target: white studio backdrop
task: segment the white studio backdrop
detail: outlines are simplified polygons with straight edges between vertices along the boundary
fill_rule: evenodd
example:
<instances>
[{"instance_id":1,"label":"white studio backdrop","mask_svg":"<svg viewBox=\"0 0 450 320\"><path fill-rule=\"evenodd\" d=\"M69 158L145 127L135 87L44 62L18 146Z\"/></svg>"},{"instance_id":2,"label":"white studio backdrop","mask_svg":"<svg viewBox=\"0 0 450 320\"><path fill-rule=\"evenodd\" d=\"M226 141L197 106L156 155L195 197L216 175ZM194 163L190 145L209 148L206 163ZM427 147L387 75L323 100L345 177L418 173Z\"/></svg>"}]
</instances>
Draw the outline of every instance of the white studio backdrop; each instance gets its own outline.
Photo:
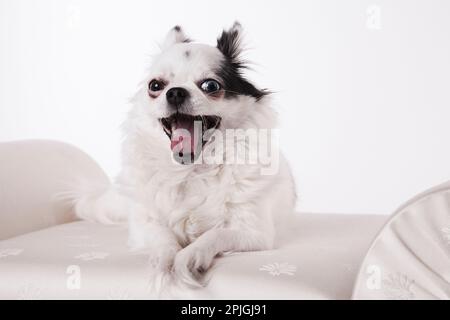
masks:
<instances>
[{"instance_id":1,"label":"white studio backdrop","mask_svg":"<svg viewBox=\"0 0 450 320\"><path fill-rule=\"evenodd\" d=\"M181 24L192 38L213 44L221 29L239 20L245 28L248 51L245 56L255 63L249 77L260 85L276 91L274 98L281 117L282 146L296 176L300 196L299 209L312 212L367 213L390 213L406 199L425 188L450 179L450 0L367 0L249 1L228 1L70 0L0 0L0 141L23 139L55 139L71 143L83 149L99 162L111 177L120 169L120 125L129 107L127 100L134 92L151 60L151 54L157 52L157 44L172 25Z\"/></svg>"}]
</instances>

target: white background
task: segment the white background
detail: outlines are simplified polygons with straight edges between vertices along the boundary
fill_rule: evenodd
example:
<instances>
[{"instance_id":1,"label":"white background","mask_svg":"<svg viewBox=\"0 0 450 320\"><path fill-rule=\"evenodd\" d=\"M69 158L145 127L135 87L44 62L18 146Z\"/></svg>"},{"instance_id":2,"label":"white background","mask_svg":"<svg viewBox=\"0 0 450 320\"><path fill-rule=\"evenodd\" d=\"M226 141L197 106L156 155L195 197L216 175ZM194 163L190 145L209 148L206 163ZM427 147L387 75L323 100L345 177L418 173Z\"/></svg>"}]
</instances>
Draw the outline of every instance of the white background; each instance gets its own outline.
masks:
<instances>
[{"instance_id":1,"label":"white background","mask_svg":"<svg viewBox=\"0 0 450 320\"><path fill-rule=\"evenodd\" d=\"M255 62L250 78L262 86L276 91L275 101L280 113L284 149L296 175L300 199L299 206L303 211L357 213L389 213L409 197L425 188L450 179L450 1L410 0L368 1L364 0L294 1L227 1L71 0L0 0L0 141L34 138L47 138L65 141L77 145L94 157L112 177L119 171L120 124L129 108L126 101L134 92L160 41L170 27L180 23L192 38L213 44L221 29L239 19L246 31L247 57Z\"/></svg>"}]
</instances>

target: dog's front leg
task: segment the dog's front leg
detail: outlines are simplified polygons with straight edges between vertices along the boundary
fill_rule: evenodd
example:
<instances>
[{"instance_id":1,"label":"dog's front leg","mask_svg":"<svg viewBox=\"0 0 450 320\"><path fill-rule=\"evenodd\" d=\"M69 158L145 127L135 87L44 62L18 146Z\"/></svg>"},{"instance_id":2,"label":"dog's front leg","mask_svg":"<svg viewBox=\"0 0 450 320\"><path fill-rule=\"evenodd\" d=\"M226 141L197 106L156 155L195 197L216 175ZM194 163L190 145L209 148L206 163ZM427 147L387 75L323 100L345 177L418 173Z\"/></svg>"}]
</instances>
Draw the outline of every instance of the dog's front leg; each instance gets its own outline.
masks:
<instances>
[{"instance_id":1,"label":"dog's front leg","mask_svg":"<svg viewBox=\"0 0 450 320\"><path fill-rule=\"evenodd\" d=\"M148 222L137 224L130 223L129 232L129 239L128 241L129 245L133 251L140 251L150 255L149 262L149 266L152 270L162 272L167 272L171 270L173 263L176 254L181 248L175 236L170 229L154 222Z\"/></svg>"},{"instance_id":2,"label":"dog's front leg","mask_svg":"<svg viewBox=\"0 0 450 320\"><path fill-rule=\"evenodd\" d=\"M203 273L210 268L215 257L220 253L232 251L251 251L266 250L272 248L273 244L273 237L268 233L254 230L249 228L243 229L218 228L209 230L203 234L195 241L177 253L174 264L174 273L177 279L192 287L202 287L201 281Z\"/></svg>"},{"instance_id":3,"label":"dog's front leg","mask_svg":"<svg viewBox=\"0 0 450 320\"><path fill-rule=\"evenodd\" d=\"M173 232L168 228L154 221L148 221L135 214L129 220L129 236L128 243L132 251L140 252L148 256L148 276L149 274L148 284L150 292L157 298L161 297L165 289L171 280L171 272L176 254L181 248Z\"/></svg>"},{"instance_id":4,"label":"dog's front leg","mask_svg":"<svg viewBox=\"0 0 450 320\"><path fill-rule=\"evenodd\" d=\"M172 281L172 273L171 273L176 255L181 248L175 236L170 229L154 222L149 222L135 226L130 226L129 243L133 250L138 251L148 256L148 289L153 298L162 298Z\"/></svg>"}]
</instances>

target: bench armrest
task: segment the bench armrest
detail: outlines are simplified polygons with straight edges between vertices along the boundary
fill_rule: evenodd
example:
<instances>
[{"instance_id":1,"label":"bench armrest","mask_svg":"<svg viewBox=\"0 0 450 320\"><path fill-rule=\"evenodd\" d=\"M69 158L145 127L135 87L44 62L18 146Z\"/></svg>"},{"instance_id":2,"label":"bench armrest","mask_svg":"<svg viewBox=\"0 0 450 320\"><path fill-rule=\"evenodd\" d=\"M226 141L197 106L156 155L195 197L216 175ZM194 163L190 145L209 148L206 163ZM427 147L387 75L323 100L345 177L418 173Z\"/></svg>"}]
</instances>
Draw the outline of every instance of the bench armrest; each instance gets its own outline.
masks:
<instances>
[{"instance_id":1,"label":"bench armrest","mask_svg":"<svg viewBox=\"0 0 450 320\"><path fill-rule=\"evenodd\" d=\"M61 142L38 140L21 141L0 143L0 240L56 225L74 221L76 218L69 203L55 196L59 193L66 191L70 182L76 179L85 179L101 183L108 183L108 178L99 166L87 154L72 146Z\"/></svg>"}]
</instances>

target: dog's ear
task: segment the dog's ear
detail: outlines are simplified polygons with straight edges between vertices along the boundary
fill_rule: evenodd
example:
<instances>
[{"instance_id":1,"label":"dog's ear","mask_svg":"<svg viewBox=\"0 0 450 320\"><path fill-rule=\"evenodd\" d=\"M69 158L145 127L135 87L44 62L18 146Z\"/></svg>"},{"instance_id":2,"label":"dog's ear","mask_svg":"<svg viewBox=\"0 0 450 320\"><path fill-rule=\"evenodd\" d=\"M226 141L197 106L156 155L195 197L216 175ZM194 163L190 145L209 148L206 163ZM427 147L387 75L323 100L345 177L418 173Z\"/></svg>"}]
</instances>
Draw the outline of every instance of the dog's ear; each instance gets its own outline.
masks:
<instances>
[{"instance_id":1,"label":"dog's ear","mask_svg":"<svg viewBox=\"0 0 450 320\"><path fill-rule=\"evenodd\" d=\"M233 25L229 30L224 30L221 35L217 40L217 47L227 59L232 62L238 62L242 50L241 46L242 28L239 22L236 21Z\"/></svg>"},{"instance_id":2,"label":"dog's ear","mask_svg":"<svg viewBox=\"0 0 450 320\"><path fill-rule=\"evenodd\" d=\"M264 89L262 90L258 89L242 75L242 70L247 68L246 61L243 61L241 55L243 49L242 46L242 28L239 22L235 22L233 26L228 30L224 30L217 40L217 47L224 56L225 58L218 72L219 77L223 80L225 89L225 97L233 97L239 94L253 97L258 101L271 92Z\"/></svg>"},{"instance_id":3,"label":"dog's ear","mask_svg":"<svg viewBox=\"0 0 450 320\"><path fill-rule=\"evenodd\" d=\"M177 43L189 42L191 41L185 34L183 30L180 26L177 25L171 29L170 30L167 34L165 39L161 46L161 49L164 50L168 48Z\"/></svg>"}]
</instances>

